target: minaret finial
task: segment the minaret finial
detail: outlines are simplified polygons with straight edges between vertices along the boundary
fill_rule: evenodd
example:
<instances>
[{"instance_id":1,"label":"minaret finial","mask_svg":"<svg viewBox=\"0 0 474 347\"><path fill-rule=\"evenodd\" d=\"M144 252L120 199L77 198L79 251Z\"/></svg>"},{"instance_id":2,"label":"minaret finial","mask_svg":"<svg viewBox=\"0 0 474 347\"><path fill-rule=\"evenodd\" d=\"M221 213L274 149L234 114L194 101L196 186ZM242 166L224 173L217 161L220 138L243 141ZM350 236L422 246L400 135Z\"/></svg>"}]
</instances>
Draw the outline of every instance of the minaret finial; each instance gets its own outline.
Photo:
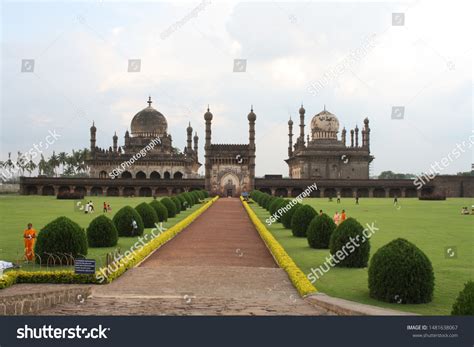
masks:
<instances>
[{"instance_id":1,"label":"minaret finial","mask_svg":"<svg viewBox=\"0 0 474 347\"><path fill-rule=\"evenodd\" d=\"M150 108L152 103L151 97L150 95L149 98L147 102L149 105Z\"/></svg>"},{"instance_id":2,"label":"minaret finial","mask_svg":"<svg viewBox=\"0 0 474 347\"><path fill-rule=\"evenodd\" d=\"M326 111L326 105L324 103L324 111Z\"/></svg>"},{"instance_id":3,"label":"minaret finial","mask_svg":"<svg viewBox=\"0 0 474 347\"><path fill-rule=\"evenodd\" d=\"M210 109L209 104L208 105L207 110L209 113Z\"/></svg>"},{"instance_id":4,"label":"minaret finial","mask_svg":"<svg viewBox=\"0 0 474 347\"><path fill-rule=\"evenodd\" d=\"M253 103L251 106L251 112L253 112Z\"/></svg>"}]
</instances>

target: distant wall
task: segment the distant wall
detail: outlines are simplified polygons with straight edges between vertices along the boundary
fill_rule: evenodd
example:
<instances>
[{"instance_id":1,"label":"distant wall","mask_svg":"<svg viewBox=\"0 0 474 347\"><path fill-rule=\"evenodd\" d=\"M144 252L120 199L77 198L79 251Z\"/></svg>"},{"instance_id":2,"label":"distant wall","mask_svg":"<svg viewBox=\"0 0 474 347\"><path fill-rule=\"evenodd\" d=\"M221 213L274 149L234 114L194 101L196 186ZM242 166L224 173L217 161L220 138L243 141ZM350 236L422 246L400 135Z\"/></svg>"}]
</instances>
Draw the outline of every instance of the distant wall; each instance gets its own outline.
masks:
<instances>
[{"instance_id":1,"label":"distant wall","mask_svg":"<svg viewBox=\"0 0 474 347\"><path fill-rule=\"evenodd\" d=\"M17 193L21 192L20 191L20 184L0 184L0 194Z\"/></svg>"}]
</instances>

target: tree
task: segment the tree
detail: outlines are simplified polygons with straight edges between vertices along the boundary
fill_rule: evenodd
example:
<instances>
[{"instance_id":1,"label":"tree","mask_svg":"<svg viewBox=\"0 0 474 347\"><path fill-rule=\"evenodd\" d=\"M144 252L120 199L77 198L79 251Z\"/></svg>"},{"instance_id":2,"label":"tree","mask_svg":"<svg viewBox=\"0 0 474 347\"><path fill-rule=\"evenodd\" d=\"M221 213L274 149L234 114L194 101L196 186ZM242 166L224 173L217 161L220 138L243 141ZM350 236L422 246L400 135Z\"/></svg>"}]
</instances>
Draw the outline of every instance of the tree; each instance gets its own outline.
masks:
<instances>
[{"instance_id":1,"label":"tree","mask_svg":"<svg viewBox=\"0 0 474 347\"><path fill-rule=\"evenodd\" d=\"M65 152L60 152L58 155L58 160L62 167L62 168L61 172L64 173L65 167L66 163L67 165L68 154Z\"/></svg>"},{"instance_id":2,"label":"tree","mask_svg":"<svg viewBox=\"0 0 474 347\"><path fill-rule=\"evenodd\" d=\"M37 168L37 164L33 161L31 157L30 156L30 160L27 163L25 169L29 172L29 176L31 177L31 173Z\"/></svg>"},{"instance_id":3,"label":"tree","mask_svg":"<svg viewBox=\"0 0 474 347\"><path fill-rule=\"evenodd\" d=\"M51 156L48 161L48 163L52 169L54 176L57 176L56 169L58 166L59 168L59 163L58 156L55 154L54 150Z\"/></svg>"}]
</instances>

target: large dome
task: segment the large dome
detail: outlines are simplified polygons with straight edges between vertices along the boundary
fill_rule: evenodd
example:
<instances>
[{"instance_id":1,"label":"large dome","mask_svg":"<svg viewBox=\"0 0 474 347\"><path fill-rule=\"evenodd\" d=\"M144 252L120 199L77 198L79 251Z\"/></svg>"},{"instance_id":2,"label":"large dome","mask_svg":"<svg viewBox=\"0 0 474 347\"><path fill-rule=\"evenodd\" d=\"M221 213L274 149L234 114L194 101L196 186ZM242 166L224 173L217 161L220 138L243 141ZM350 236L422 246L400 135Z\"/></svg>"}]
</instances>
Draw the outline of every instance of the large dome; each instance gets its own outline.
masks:
<instances>
[{"instance_id":1,"label":"large dome","mask_svg":"<svg viewBox=\"0 0 474 347\"><path fill-rule=\"evenodd\" d=\"M163 114L162 114L151 106L151 97L148 101L149 106L145 108L136 114L133 118L131 124L131 136L162 136L166 135L167 131L167 121Z\"/></svg>"},{"instance_id":2,"label":"large dome","mask_svg":"<svg viewBox=\"0 0 474 347\"><path fill-rule=\"evenodd\" d=\"M337 133L339 130L339 122L336 116L328 111L324 109L323 111L314 116L311 122L311 127L313 139L327 138L332 139L337 139Z\"/></svg>"}]
</instances>

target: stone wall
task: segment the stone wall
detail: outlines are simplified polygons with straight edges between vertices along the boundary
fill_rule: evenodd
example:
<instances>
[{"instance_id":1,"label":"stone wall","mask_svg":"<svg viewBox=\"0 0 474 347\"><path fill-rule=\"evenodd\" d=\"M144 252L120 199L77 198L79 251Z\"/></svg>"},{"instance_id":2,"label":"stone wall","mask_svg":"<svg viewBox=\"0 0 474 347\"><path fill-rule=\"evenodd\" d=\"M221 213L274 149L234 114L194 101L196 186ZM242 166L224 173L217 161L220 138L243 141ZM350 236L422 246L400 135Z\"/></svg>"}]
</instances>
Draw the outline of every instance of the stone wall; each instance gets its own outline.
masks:
<instances>
[{"instance_id":1,"label":"stone wall","mask_svg":"<svg viewBox=\"0 0 474 347\"><path fill-rule=\"evenodd\" d=\"M0 194L19 193L20 191L20 184L0 184Z\"/></svg>"}]
</instances>

